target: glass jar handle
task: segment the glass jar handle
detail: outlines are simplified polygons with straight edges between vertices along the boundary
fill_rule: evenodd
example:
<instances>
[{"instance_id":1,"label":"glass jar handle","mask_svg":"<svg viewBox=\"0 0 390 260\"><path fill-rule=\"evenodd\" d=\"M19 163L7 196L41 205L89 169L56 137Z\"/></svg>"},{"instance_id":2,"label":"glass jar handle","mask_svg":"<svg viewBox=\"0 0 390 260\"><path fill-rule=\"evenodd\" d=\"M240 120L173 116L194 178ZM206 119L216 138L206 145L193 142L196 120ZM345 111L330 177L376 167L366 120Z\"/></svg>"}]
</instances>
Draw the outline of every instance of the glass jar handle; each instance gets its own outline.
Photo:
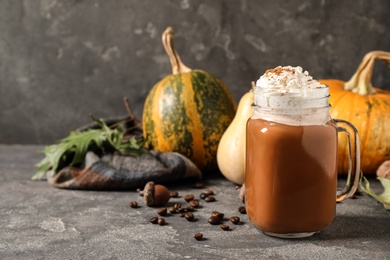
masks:
<instances>
[{"instance_id":1,"label":"glass jar handle","mask_svg":"<svg viewBox=\"0 0 390 260\"><path fill-rule=\"evenodd\" d=\"M337 132L344 132L347 134L348 144L348 175L346 184L342 191L338 195L337 193L336 201L339 202L349 197L353 196L353 195L357 189L360 179L360 141L358 132L356 128L352 124L347 121L338 119L334 119L337 126Z\"/></svg>"}]
</instances>

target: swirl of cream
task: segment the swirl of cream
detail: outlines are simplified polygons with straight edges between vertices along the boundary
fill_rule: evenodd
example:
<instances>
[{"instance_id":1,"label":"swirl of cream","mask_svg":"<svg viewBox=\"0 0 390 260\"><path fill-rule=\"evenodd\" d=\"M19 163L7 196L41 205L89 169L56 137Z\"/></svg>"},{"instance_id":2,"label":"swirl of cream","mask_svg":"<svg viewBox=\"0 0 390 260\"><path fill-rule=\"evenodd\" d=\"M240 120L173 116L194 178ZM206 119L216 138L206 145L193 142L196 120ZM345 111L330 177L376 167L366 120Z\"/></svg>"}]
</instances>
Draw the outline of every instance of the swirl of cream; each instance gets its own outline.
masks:
<instances>
[{"instance_id":1,"label":"swirl of cream","mask_svg":"<svg viewBox=\"0 0 390 260\"><path fill-rule=\"evenodd\" d=\"M328 86L321 84L300 67L285 66L285 67L278 66L277 68L267 70L257 81L254 91L255 95L255 104L264 107L298 107L300 103L304 106L308 105L309 107L324 106L319 104L315 104L317 99L327 98L329 95L329 91ZM314 99L312 104L307 103L307 99Z\"/></svg>"}]
</instances>

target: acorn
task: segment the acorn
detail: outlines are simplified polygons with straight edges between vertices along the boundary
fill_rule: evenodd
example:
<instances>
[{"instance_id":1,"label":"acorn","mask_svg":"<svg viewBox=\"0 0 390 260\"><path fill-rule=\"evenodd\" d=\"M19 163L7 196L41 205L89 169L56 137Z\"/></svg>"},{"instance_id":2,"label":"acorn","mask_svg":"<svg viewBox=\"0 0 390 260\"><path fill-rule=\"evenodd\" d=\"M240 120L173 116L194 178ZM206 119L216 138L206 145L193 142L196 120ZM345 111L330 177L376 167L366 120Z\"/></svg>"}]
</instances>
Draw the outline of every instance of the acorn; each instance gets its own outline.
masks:
<instances>
[{"instance_id":1,"label":"acorn","mask_svg":"<svg viewBox=\"0 0 390 260\"><path fill-rule=\"evenodd\" d=\"M155 184L155 183L151 181L146 184L143 191L145 204L150 207L164 206L169 200L171 197L170 190L164 186L163 185Z\"/></svg>"}]
</instances>

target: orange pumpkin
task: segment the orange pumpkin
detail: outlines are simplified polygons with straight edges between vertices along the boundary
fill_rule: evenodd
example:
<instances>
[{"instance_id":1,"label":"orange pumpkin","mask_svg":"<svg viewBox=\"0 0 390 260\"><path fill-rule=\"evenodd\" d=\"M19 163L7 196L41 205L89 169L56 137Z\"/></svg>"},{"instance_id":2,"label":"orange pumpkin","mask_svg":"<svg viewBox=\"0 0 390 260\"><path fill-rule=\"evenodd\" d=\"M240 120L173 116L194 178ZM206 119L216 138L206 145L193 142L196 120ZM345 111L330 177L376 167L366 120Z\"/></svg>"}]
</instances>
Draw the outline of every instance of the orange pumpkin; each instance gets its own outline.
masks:
<instances>
[{"instance_id":1,"label":"orange pumpkin","mask_svg":"<svg viewBox=\"0 0 390 260\"><path fill-rule=\"evenodd\" d=\"M387 160L390 160L390 92L377 88L373 87L371 82L373 67L376 60L380 60L390 65L390 52L378 51L373 51L366 54L356 72L348 82L341 81L336 79L320 80L320 82L329 86L330 90L330 97L329 102L332 106L330 111L332 118L344 119L352 123L357 129L360 135L361 149L361 170L366 174L375 173L380 164ZM347 173L348 169L348 151L347 138L345 134L340 134L338 150L339 149L338 165L339 173Z\"/></svg>"}]
</instances>

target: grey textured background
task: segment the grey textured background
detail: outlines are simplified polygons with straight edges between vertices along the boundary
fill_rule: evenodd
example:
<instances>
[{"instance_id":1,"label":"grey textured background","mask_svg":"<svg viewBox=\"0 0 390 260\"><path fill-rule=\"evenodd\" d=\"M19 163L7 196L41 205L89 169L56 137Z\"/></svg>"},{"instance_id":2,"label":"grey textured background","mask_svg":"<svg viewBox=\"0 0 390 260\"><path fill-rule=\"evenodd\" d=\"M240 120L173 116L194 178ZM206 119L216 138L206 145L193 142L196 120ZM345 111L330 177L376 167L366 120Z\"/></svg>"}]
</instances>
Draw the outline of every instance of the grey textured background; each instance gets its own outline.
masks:
<instances>
[{"instance_id":1,"label":"grey textured background","mask_svg":"<svg viewBox=\"0 0 390 260\"><path fill-rule=\"evenodd\" d=\"M171 71L169 62L161 43L161 34L167 26L172 26L175 31L177 49L186 65L192 68L200 68L219 76L229 87L237 101L250 88L250 82L257 79L266 69L281 65L300 65L317 78L337 78L347 80L354 72L364 54L371 50L378 49L390 51L390 1L385 0L359 1L346 1L328 0L314 1L306 0L294 1L216 0L210 1L172 0L166 1L108 0L0 0L0 143L49 144L67 135L70 130L91 122L89 116L90 112L98 117L116 116L126 114L122 98L127 95L137 116L141 117L144 99L155 83ZM375 67L374 84L378 87L390 90L390 71L379 62Z\"/></svg>"}]
</instances>

